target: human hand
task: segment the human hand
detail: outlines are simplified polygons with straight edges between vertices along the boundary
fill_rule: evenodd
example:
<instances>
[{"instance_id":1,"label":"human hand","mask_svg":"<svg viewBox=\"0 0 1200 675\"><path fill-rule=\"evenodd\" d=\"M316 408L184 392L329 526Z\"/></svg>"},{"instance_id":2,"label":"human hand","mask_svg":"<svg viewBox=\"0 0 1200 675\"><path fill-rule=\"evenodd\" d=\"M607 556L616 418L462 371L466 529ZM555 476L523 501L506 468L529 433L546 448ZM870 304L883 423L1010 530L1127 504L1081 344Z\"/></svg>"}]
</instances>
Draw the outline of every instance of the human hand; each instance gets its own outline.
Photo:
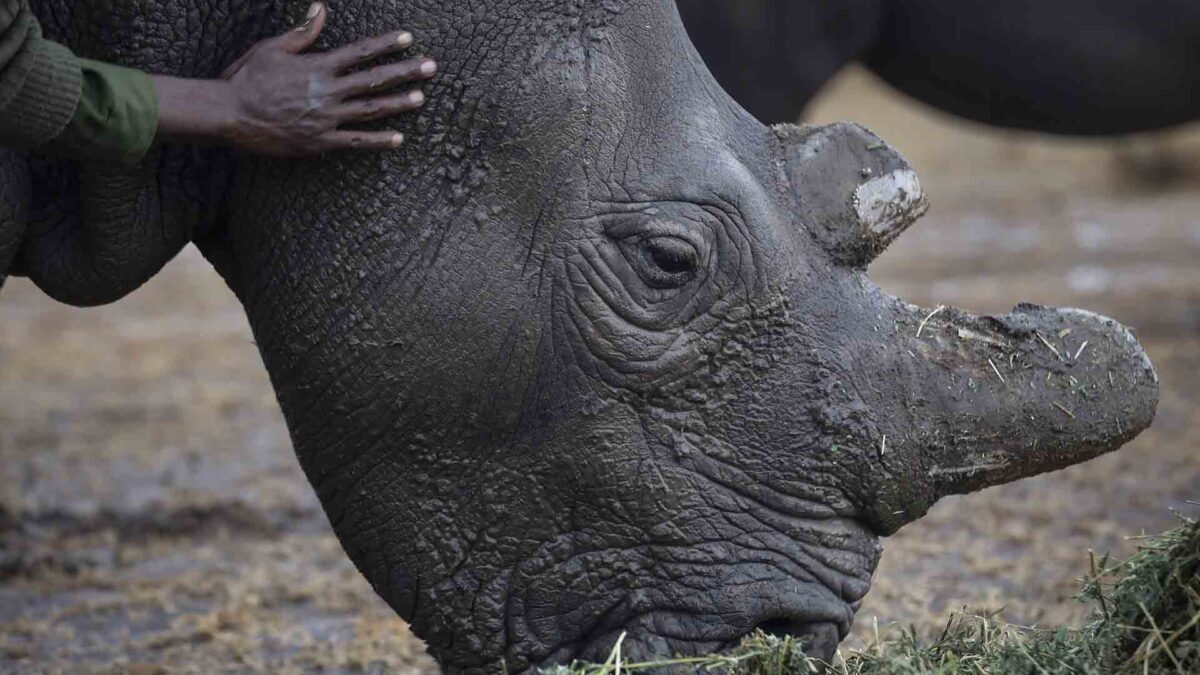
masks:
<instances>
[{"instance_id":1,"label":"human hand","mask_svg":"<svg viewBox=\"0 0 1200 675\"><path fill-rule=\"evenodd\" d=\"M399 91L403 85L431 78L436 72L436 62L422 57L358 69L366 64L411 47L414 38L408 31L395 31L322 53L302 54L317 40L326 22L327 11L323 3L312 4L305 24L287 33L258 43L227 69L219 80L201 81L154 77L160 96L160 135L212 142L272 157L303 157L340 149L386 150L400 146L404 137L393 131L361 131L344 126L393 116L421 107L425 95L417 88Z\"/></svg>"}]
</instances>

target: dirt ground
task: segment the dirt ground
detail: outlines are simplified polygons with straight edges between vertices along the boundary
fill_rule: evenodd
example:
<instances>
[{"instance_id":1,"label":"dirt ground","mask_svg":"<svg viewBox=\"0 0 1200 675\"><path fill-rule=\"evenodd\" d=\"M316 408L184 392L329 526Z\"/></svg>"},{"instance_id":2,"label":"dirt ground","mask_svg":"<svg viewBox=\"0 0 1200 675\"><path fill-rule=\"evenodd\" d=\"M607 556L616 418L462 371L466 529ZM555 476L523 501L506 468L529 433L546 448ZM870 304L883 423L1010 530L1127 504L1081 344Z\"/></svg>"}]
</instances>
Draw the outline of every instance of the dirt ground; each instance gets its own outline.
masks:
<instances>
[{"instance_id":1,"label":"dirt ground","mask_svg":"<svg viewBox=\"0 0 1200 675\"><path fill-rule=\"evenodd\" d=\"M437 672L420 644L369 588L340 550L292 454L284 425L238 304L199 255L189 250L143 290L112 307L85 311L56 306L19 279L0 292L0 672ZM1122 555L1132 549L1128 535L1172 526L1172 508L1195 514L1200 495L1200 239L1200 128L1123 141L1072 141L990 130L946 117L898 97L858 71L842 76L810 114L815 121L850 119L864 123L904 151L923 176L934 210L872 268L872 277L886 289L914 302L1002 312L1021 300L1086 307L1136 327L1162 378L1162 402L1155 426L1122 452L1062 472L942 502L928 516L886 541L883 562L857 625L860 635L895 621L930 630L953 608L1003 609L1008 620L1044 625L1081 620L1081 607L1070 600L1090 549Z\"/></svg>"}]
</instances>

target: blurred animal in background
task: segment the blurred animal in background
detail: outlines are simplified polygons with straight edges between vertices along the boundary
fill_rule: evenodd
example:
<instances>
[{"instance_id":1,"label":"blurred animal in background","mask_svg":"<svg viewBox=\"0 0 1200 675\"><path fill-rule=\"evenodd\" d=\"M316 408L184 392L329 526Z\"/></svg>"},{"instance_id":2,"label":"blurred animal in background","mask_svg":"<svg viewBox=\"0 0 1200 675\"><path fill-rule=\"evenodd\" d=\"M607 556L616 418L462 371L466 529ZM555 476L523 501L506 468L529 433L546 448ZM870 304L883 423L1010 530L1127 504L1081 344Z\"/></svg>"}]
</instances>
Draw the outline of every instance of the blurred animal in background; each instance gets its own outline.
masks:
<instances>
[{"instance_id":1,"label":"blurred animal in background","mask_svg":"<svg viewBox=\"0 0 1200 675\"><path fill-rule=\"evenodd\" d=\"M1193 0L1007 0L679 0L678 4L690 36L713 74L734 99L765 122L793 121L835 73L850 62L860 62L896 88L932 106L965 118L993 125L1071 135L1111 135L1158 129L1200 119L1200 3Z\"/></svg>"}]
</instances>

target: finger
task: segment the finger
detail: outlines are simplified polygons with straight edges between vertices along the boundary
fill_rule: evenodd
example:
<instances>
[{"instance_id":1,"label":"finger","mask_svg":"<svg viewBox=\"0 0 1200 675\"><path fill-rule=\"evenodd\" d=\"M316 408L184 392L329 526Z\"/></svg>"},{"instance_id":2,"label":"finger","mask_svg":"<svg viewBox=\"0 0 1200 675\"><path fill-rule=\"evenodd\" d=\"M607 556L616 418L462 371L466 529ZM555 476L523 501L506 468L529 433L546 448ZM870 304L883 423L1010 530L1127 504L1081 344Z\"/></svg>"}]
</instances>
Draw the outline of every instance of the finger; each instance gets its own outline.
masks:
<instances>
[{"instance_id":1,"label":"finger","mask_svg":"<svg viewBox=\"0 0 1200 675\"><path fill-rule=\"evenodd\" d=\"M413 90L404 93L390 96L351 100L341 105L334 112L335 117L342 123L364 122L394 116L401 113L411 111L421 107L425 100L424 94L419 90Z\"/></svg>"},{"instance_id":2,"label":"finger","mask_svg":"<svg viewBox=\"0 0 1200 675\"><path fill-rule=\"evenodd\" d=\"M432 59L423 58L407 60L392 64L383 65L340 78L335 85L337 93L345 97L351 97L393 88L402 84L430 78L436 73L437 65Z\"/></svg>"},{"instance_id":3,"label":"finger","mask_svg":"<svg viewBox=\"0 0 1200 675\"><path fill-rule=\"evenodd\" d=\"M413 43L413 37L410 32L401 30L377 36L344 46L329 52L323 57L323 61L332 69L339 72L360 64L409 48Z\"/></svg>"},{"instance_id":4,"label":"finger","mask_svg":"<svg viewBox=\"0 0 1200 675\"><path fill-rule=\"evenodd\" d=\"M293 30L274 39L274 46L288 53L297 54L312 46L319 37L325 25L328 13L323 3L314 1L310 6L305 18L305 22Z\"/></svg>"},{"instance_id":5,"label":"finger","mask_svg":"<svg viewBox=\"0 0 1200 675\"><path fill-rule=\"evenodd\" d=\"M366 150L386 150L398 148L404 143L404 135L391 131L370 132L366 131L335 130L324 134L318 139L324 151L345 149Z\"/></svg>"}]
</instances>

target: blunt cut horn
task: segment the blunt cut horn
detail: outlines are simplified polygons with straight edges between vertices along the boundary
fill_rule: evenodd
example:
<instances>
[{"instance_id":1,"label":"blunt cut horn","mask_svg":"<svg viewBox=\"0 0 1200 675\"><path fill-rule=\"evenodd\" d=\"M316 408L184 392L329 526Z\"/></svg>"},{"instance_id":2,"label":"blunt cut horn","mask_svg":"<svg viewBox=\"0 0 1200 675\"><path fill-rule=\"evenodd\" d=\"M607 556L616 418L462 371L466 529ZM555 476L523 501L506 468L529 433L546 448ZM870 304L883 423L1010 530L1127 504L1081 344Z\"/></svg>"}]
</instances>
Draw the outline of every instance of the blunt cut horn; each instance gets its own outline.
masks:
<instances>
[{"instance_id":1,"label":"blunt cut horn","mask_svg":"<svg viewBox=\"0 0 1200 675\"><path fill-rule=\"evenodd\" d=\"M864 268L928 209L928 202L915 172L897 151L868 130L856 124L842 122L822 127L787 125L775 126L775 132L783 147L784 170L799 204L801 220L837 261L851 267Z\"/></svg>"}]
</instances>

